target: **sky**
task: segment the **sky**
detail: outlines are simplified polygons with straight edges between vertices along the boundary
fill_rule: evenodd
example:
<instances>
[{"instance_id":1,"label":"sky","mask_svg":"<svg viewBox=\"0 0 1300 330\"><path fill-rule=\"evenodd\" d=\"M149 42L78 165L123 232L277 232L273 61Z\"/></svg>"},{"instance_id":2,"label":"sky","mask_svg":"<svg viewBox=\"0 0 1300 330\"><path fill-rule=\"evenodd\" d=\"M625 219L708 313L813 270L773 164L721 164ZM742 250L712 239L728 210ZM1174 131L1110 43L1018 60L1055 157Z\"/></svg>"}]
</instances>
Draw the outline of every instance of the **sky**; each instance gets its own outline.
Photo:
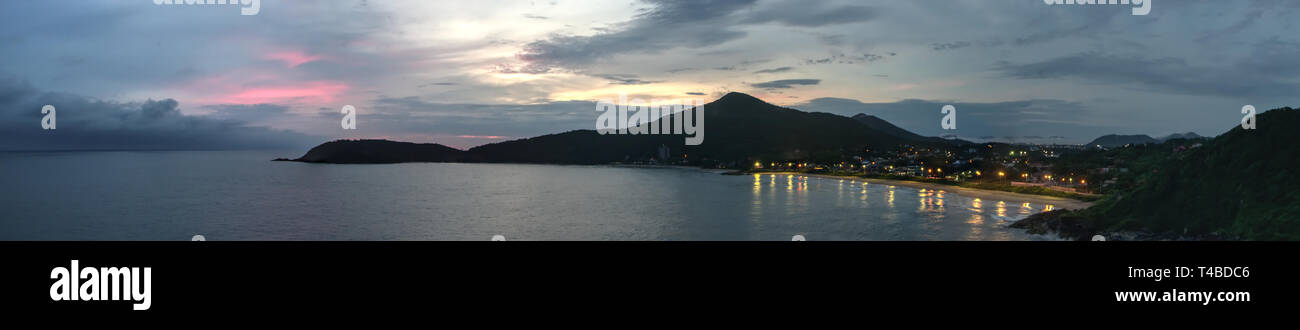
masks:
<instances>
[{"instance_id":1,"label":"sky","mask_svg":"<svg viewBox=\"0 0 1300 330\"><path fill-rule=\"evenodd\" d=\"M1156 137L1188 131L1213 137L1241 122L1240 107L1249 104L1261 110L1300 105L1300 36L1294 23L1300 1L1152 1L1149 15L1132 15L1130 5L1048 5L1042 0L779 1L757 0L683 1L659 0L631 1L295 1L261 0L256 15L241 15L241 5L157 5L151 0L97 1L91 0L5 1L0 24L0 150L93 149L146 149L299 148L338 138L376 138L439 143L460 148L577 129L593 129L598 114L593 101L627 95L649 99L715 99L728 92L744 92L781 106L846 115L869 113L925 136L953 135L975 141L1081 144L1103 134L1148 134ZM940 108L950 103L958 109L957 130L942 130ZM357 130L342 130L340 109L347 104L357 108ZM42 105L57 107L57 129L41 130Z\"/></svg>"}]
</instances>

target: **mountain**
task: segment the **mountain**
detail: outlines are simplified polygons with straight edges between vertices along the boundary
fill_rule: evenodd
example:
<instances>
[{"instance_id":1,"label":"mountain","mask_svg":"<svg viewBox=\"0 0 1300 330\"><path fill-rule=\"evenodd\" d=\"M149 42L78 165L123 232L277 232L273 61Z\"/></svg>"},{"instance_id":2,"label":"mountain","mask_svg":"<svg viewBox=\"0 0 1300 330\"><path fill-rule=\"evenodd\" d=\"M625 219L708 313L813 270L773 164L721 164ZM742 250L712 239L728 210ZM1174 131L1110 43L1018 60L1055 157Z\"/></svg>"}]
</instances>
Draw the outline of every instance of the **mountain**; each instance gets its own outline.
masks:
<instances>
[{"instance_id":1,"label":"mountain","mask_svg":"<svg viewBox=\"0 0 1300 330\"><path fill-rule=\"evenodd\" d=\"M437 162L451 162L468 160L467 156L463 151L438 144L422 144L381 140L336 140L319 145L311 149L303 156L293 161L350 164L367 163Z\"/></svg>"},{"instance_id":2,"label":"mountain","mask_svg":"<svg viewBox=\"0 0 1300 330\"><path fill-rule=\"evenodd\" d=\"M862 124L853 119L829 113L805 112L773 105L746 94L732 92L711 103L705 105L706 139L702 145L683 148L686 153L719 160L783 160L787 159L838 160L844 155L859 154L870 148L886 148L896 146L904 140L885 133L865 128Z\"/></svg>"},{"instance_id":3,"label":"mountain","mask_svg":"<svg viewBox=\"0 0 1300 330\"><path fill-rule=\"evenodd\" d=\"M372 159L378 163L409 161L436 161L584 164L600 164L625 161L658 160L684 160L693 164L705 162L742 162L772 160L838 161L848 155L860 155L873 148L888 148L904 143L919 145L941 145L953 143L944 139L921 137L879 119L866 121L827 113L807 112L776 106L746 94L732 92L704 106L703 144L693 146L685 145L685 135L641 135L599 134L593 130L578 130L523 139L489 144L462 151L438 145L369 140L355 141L335 141L314 148L298 161L356 163ZM665 127L671 127L671 117L664 117L660 122Z\"/></svg>"},{"instance_id":4,"label":"mountain","mask_svg":"<svg viewBox=\"0 0 1300 330\"><path fill-rule=\"evenodd\" d=\"M1159 138L1160 142L1176 139L1198 139L1205 138L1193 132L1188 132L1186 133L1177 133L1166 136Z\"/></svg>"},{"instance_id":5,"label":"mountain","mask_svg":"<svg viewBox=\"0 0 1300 330\"><path fill-rule=\"evenodd\" d=\"M518 163L571 164L605 164L616 162L638 160L659 159L658 150L659 146L676 146L669 148L670 152L680 153L680 145L685 144L681 135L602 135L593 130L576 130L572 131L478 146L467 151L473 160L484 162Z\"/></svg>"},{"instance_id":6,"label":"mountain","mask_svg":"<svg viewBox=\"0 0 1300 330\"><path fill-rule=\"evenodd\" d=\"M1300 148L1294 141L1300 140L1300 132L1293 127L1300 127L1300 109L1282 108L1258 114L1258 121L1271 123L1248 131L1237 126L1223 135L1206 142L1202 146L1172 155L1150 172L1141 177L1135 189L1121 197L1099 205L1095 211L1106 227L1135 230L1182 231L1193 234L1214 233L1248 239L1271 240L1300 240L1300 193L1294 188L1300 185L1300 173L1293 170L1300 155Z\"/></svg>"},{"instance_id":7,"label":"mountain","mask_svg":"<svg viewBox=\"0 0 1300 330\"><path fill-rule=\"evenodd\" d=\"M932 143L955 144L968 144L971 142L955 139L951 140L938 137L927 137L916 134L899 127L883 119L870 115L859 113L851 118L866 126L869 129L879 132L904 140L908 141Z\"/></svg>"},{"instance_id":8,"label":"mountain","mask_svg":"<svg viewBox=\"0 0 1300 330\"><path fill-rule=\"evenodd\" d=\"M1118 232L1143 232L1165 234L1159 237L1200 237L1257 240L1300 240L1300 189L1300 173L1294 170L1296 161L1300 158L1300 146L1295 143L1300 137L1300 110L1281 108L1258 114L1257 121L1270 123L1249 131L1237 126L1222 135L1205 141L1198 147L1183 149L1159 147L1162 153L1148 166L1134 164L1134 186L1112 194L1086 210L1060 212L1027 218L1025 227L1058 228L1074 228L1070 233L1062 231L1065 237L1085 239L1095 233Z\"/></svg>"},{"instance_id":9,"label":"mountain","mask_svg":"<svg viewBox=\"0 0 1300 330\"><path fill-rule=\"evenodd\" d=\"M1176 133L1156 139L1144 134L1138 135L1118 135L1112 134L1099 137L1088 143L1084 146L1095 146L1099 145L1108 148L1122 147L1128 145L1156 144L1175 139L1200 139L1205 137L1203 137L1193 132Z\"/></svg>"},{"instance_id":10,"label":"mountain","mask_svg":"<svg viewBox=\"0 0 1300 330\"><path fill-rule=\"evenodd\" d=\"M859 113L851 118L855 120L871 129L896 137L907 140L921 140L927 138L911 132L894 125L884 120L874 116Z\"/></svg>"},{"instance_id":11,"label":"mountain","mask_svg":"<svg viewBox=\"0 0 1300 330\"><path fill-rule=\"evenodd\" d=\"M1099 145L1108 148L1121 147L1127 145L1136 145L1154 143L1158 143L1161 141L1144 134L1138 135L1118 135L1113 134L1102 136L1084 145L1087 146L1095 146Z\"/></svg>"}]
</instances>

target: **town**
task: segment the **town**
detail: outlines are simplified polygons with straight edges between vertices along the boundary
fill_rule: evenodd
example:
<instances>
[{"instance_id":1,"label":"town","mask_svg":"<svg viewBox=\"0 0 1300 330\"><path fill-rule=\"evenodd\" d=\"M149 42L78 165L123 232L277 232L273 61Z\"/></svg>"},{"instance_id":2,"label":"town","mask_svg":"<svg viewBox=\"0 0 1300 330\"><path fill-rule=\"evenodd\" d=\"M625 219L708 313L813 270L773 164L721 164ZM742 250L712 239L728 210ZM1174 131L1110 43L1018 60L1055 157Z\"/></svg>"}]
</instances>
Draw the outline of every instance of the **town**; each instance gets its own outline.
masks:
<instances>
[{"instance_id":1,"label":"town","mask_svg":"<svg viewBox=\"0 0 1300 330\"><path fill-rule=\"evenodd\" d=\"M642 165L702 165L706 167L735 170L734 174L765 173L799 173L914 181L963 186L973 188L1065 197L1089 201L1099 200L1102 195L1131 186L1140 172L1152 170L1146 167L1157 159L1176 157L1182 152L1202 146L1203 138L1174 139L1161 143L1115 145L1117 146L1052 144L964 143L920 145L916 144L900 144L887 150L865 149L855 155L815 158L800 150L790 150L787 158L761 159L756 158L734 161L703 161L675 153L668 146L661 146L653 158L622 163Z\"/></svg>"}]
</instances>

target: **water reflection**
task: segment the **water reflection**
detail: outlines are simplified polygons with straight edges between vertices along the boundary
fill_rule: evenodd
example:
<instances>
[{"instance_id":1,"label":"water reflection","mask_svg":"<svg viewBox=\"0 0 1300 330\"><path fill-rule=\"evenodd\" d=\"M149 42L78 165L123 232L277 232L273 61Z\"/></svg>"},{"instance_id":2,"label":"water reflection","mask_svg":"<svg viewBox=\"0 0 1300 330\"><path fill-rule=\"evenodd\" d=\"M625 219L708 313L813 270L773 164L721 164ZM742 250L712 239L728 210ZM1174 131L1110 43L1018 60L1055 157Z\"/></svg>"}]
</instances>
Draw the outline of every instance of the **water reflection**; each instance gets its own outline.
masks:
<instances>
[{"instance_id":1,"label":"water reflection","mask_svg":"<svg viewBox=\"0 0 1300 330\"><path fill-rule=\"evenodd\" d=\"M824 235L841 239L1002 240L1023 239L1020 232L1005 227L1007 222L1025 212L1034 212L1056 209L1051 205L1038 205L1021 201L987 201L982 198L969 197L945 190L926 188L917 189L885 185L876 185L852 179L828 178L781 174L751 174L752 201L748 206L747 225L767 231L793 230L806 227L829 226ZM885 203L876 209L871 209L872 195L877 192L883 194ZM776 183L778 175L784 176L784 194ZM855 214L850 218L836 218L836 212ZM900 193L917 197L898 199ZM818 216L808 216L812 212Z\"/></svg>"},{"instance_id":2,"label":"water reflection","mask_svg":"<svg viewBox=\"0 0 1300 330\"><path fill-rule=\"evenodd\" d=\"M984 234L984 219L983 215L979 214L972 214L966 223L971 225L970 230L966 238L969 240L980 240Z\"/></svg>"},{"instance_id":3,"label":"water reflection","mask_svg":"<svg viewBox=\"0 0 1300 330\"><path fill-rule=\"evenodd\" d=\"M887 199L888 205L891 209L894 208L895 204L895 192L894 190L895 186L890 185L892 186L888 186L889 190L888 193L888 197Z\"/></svg>"},{"instance_id":4,"label":"water reflection","mask_svg":"<svg viewBox=\"0 0 1300 330\"><path fill-rule=\"evenodd\" d=\"M750 204L750 219L751 223L758 223L763 216L762 189L761 174L754 174L754 179L752 191L752 200ZM772 175L774 181L775 175Z\"/></svg>"},{"instance_id":5,"label":"water reflection","mask_svg":"<svg viewBox=\"0 0 1300 330\"><path fill-rule=\"evenodd\" d=\"M868 184L867 182L863 182L861 193L862 194L860 199L861 199L863 206L869 206L868 193Z\"/></svg>"}]
</instances>

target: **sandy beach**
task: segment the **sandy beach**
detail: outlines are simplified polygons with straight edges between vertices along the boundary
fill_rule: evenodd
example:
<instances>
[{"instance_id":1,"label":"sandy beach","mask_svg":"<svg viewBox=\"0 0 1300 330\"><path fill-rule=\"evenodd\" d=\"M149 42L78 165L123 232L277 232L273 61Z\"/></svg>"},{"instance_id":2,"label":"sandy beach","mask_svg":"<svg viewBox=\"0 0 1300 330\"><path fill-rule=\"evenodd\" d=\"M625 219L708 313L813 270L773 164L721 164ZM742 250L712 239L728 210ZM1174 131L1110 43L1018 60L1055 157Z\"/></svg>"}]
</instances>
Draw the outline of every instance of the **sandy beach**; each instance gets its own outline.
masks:
<instances>
[{"instance_id":1,"label":"sandy beach","mask_svg":"<svg viewBox=\"0 0 1300 330\"><path fill-rule=\"evenodd\" d=\"M956 186L921 182L898 180L865 178L846 176L839 176L820 174L813 174L794 172L761 172L760 174L796 175L833 179L842 179L879 184L938 190L942 190L965 196L976 197L984 199L1000 199L1015 200L1051 204L1058 209L1081 209L1089 207L1094 203L1067 198L1052 196L1025 194L1002 191L978 189Z\"/></svg>"}]
</instances>

